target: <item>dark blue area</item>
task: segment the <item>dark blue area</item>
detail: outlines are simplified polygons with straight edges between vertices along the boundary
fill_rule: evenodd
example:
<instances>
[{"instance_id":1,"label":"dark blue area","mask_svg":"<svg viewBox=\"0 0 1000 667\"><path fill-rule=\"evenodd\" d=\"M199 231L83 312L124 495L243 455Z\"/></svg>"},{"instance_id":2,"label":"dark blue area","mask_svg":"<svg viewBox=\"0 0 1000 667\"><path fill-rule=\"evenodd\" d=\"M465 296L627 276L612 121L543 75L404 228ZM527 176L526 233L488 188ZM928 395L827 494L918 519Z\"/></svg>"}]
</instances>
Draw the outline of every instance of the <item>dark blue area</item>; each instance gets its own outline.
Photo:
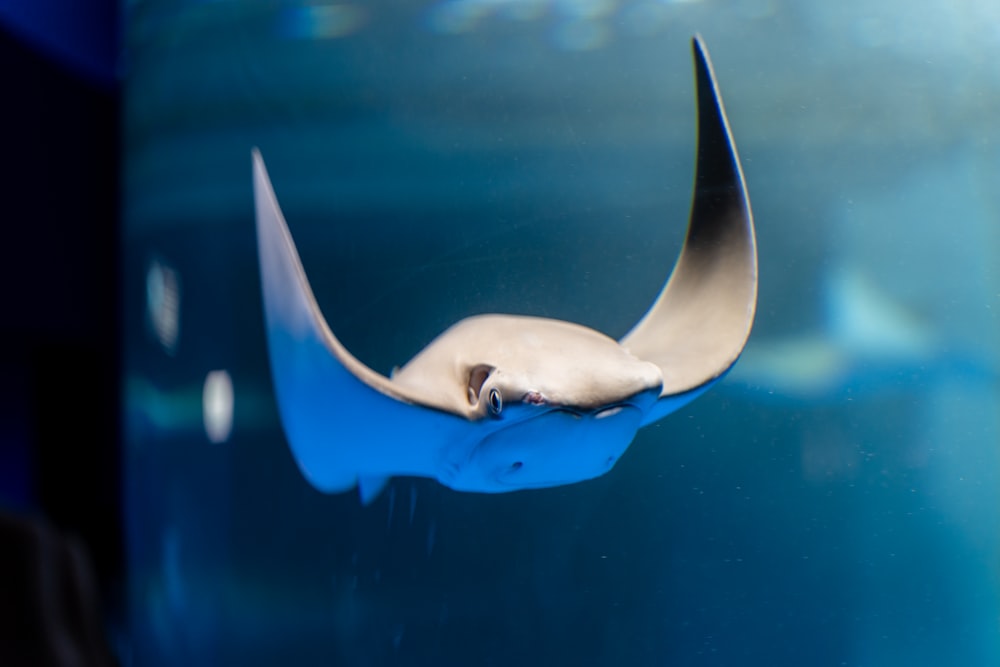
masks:
<instances>
[{"instance_id":1,"label":"dark blue area","mask_svg":"<svg viewBox=\"0 0 1000 667\"><path fill-rule=\"evenodd\" d=\"M42 517L60 533L79 541L98 574L100 591L109 610L121 608L116 597L121 586L122 548L119 483L118 392L118 89L110 70L96 64L117 49L115 3L2 3L0 15L6 21L0 34L0 87L5 92L0 117L0 142L4 147L0 170L4 215L4 239L0 247L0 422L0 497L5 508L33 517ZM53 57L43 44L57 44L67 58ZM0 636L0 662L6 661L7 635Z\"/></svg>"},{"instance_id":2,"label":"dark blue area","mask_svg":"<svg viewBox=\"0 0 1000 667\"><path fill-rule=\"evenodd\" d=\"M67 70L91 82L110 89L117 81L119 53L119 3L112 0L8 0L0 4L0 20L9 34L15 34Z\"/></svg>"},{"instance_id":3,"label":"dark blue area","mask_svg":"<svg viewBox=\"0 0 1000 667\"><path fill-rule=\"evenodd\" d=\"M24 364L7 361L0 369L0 377L4 378L0 386L0 507L10 510L28 510L36 505L34 476L35 470L31 445L32 437L28 397L30 393L29 374Z\"/></svg>"}]
</instances>

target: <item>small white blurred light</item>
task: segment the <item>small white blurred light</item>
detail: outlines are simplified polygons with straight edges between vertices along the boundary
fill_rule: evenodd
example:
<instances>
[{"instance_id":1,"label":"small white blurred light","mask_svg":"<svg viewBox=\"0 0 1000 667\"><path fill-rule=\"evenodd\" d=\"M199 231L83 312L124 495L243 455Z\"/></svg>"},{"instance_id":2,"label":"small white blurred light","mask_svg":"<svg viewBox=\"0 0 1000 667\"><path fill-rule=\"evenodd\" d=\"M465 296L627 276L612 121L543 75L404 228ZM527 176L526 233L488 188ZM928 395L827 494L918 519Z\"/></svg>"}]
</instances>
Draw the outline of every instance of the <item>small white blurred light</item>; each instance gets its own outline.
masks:
<instances>
[{"instance_id":1,"label":"small white blurred light","mask_svg":"<svg viewBox=\"0 0 1000 667\"><path fill-rule=\"evenodd\" d=\"M210 441L217 444L225 442L231 434L233 422L234 402L234 392L230 375L224 370L216 370L208 373L205 380L203 390L203 415L205 432Z\"/></svg>"},{"instance_id":2,"label":"small white blurred light","mask_svg":"<svg viewBox=\"0 0 1000 667\"><path fill-rule=\"evenodd\" d=\"M180 281L177 272L172 268L157 260L152 260L147 271L146 282L147 314L150 326L154 336L168 354L173 355L176 349L179 335L180 303Z\"/></svg>"}]
</instances>

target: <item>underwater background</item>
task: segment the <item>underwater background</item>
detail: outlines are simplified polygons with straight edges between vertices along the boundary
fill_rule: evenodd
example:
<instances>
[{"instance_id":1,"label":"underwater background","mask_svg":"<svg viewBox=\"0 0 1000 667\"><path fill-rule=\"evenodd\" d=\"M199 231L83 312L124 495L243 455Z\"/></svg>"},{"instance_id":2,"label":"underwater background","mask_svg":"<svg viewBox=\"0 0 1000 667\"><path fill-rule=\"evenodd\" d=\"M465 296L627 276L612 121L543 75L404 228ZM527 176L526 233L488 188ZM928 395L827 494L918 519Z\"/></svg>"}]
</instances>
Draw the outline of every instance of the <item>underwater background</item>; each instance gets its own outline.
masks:
<instances>
[{"instance_id":1,"label":"underwater background","mask_svg":"<svg viewBox=\"0 0 1000 667\"><path fill-rule=\"evenodd\" d=\"M453 0L421 1L134 0L124 3L124 455L129 627L118 649L125 663L140 665L886 665L1000 665L1000 44L1000 6L990 0L810 3L787 0ZM323 495L302 478L285 441L272 395L259 284L250 169L251 148L261 149L320 307L342 343L364 363L386 374L460 318L489 311L573 320L619 338L646 311L671 269L685 231L693 177L695 126L690 37L697 32L710 50L755 211L761 287L756 324L743 357L725 380L689 406L640 432L622 460L604 477L576 485L498 495L458 493L426 479L398 478L367 508L352 493Z\"/></svg>"}]
</instances>

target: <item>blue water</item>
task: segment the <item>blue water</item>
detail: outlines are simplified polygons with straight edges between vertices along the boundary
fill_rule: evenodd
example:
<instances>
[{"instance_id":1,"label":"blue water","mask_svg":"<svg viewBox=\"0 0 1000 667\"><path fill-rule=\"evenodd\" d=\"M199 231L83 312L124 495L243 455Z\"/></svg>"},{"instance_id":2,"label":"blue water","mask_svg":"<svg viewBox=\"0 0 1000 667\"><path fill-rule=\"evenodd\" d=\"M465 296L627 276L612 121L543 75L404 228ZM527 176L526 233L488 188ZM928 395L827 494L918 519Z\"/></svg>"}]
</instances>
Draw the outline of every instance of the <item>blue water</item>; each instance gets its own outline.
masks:
<instances>
[{"instance_id":1,"label":"blue water","mask_svg":"<svg viewBox=\"0 0 1000 667\"><path fill-rule=\"evenodd\" d=\"M1000 50L995 3L879 2L796 7L766 0L679 2L373 2L352 4L139 0L126 6L125 214L125 380L129 631L120 648L124 663L140 665L890 665L1000 665L1000 191L996 188L1000 151ZM249 150L261 148L320 306L342 343L368 366L387 374L459 318L489 311L570 319L620 337L653 300L681 245L693 175L694 111L689 38L700 31L712 55L746 176L757 225L761 278L757 323L742 359L723 384L639 436L611 473L575 486L502 495L460 494L423 479L397 478L374 504L363 508L354 494L322 495L302 479L285 442L272 396L258 280Z\"/></svg>"}]
</instances>

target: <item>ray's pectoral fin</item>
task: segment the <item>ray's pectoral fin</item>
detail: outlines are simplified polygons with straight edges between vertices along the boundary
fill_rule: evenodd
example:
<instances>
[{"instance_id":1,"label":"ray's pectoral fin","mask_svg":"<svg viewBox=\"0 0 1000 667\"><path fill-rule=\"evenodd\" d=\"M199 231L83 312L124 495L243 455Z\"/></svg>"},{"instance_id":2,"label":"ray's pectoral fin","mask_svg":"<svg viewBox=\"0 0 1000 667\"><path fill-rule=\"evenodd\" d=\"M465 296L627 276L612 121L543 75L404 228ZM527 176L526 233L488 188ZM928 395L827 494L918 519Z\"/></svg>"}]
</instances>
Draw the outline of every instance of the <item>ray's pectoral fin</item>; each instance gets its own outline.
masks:
<instances>
[{"instance_id":1,"label":"ray's pectoral fin","mask_svg":"<svg viewBox=\"0 0 1000 667\"><path fill-rule=\"evenodd\" d=\"M740 164L706 49L698 37L693 38L697 108L697 164L689 226L683 248L671 276L651 308L621 341L635 356L659 365L664 379L660 399L642 422L648 425L697 397L722 377L737 360L749 336L755 314L757 295L757 257L753 221Z\"/></svg>"},{"instance_id":2,"label":"ray's pectoral fin","mask_svg":"<svg viewBox=\"0 0 1000 667\"><path fill-rule=\"evenodd\" d=\"M372 502L392 475L415 475L435 477L440 446L460 438L473 427L469 421L439 408L428 407L415 395L359 362L343 346L328 328L312 293L259 152L253 151L253 168L258 248L270 363L278 406L288 442L303 475L319 490L327 492L348 491L361 481L363 502Z\"/></svg>"}]
</instances>

